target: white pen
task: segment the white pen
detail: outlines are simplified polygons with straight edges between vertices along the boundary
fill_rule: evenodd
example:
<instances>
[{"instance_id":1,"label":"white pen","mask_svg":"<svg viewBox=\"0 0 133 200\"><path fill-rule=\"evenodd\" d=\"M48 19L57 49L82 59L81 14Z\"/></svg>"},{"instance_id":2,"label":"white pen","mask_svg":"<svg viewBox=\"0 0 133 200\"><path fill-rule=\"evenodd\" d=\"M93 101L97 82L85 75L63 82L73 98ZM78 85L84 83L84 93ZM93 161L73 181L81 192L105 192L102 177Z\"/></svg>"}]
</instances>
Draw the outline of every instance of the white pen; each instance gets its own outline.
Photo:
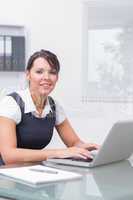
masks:
<instances>
[{"instance_id":1,"label":"white pen","mask_svg":"<svg viewBox=\"0 0 133 200\"><path fill-rule=\"evenodd\" d=\"M56 171L43 169L30 168L29 170L32 171L36 172L40 172L43 173L41 172L52 174L57 174L59 172Z\"/></svg>"}]
</instances>

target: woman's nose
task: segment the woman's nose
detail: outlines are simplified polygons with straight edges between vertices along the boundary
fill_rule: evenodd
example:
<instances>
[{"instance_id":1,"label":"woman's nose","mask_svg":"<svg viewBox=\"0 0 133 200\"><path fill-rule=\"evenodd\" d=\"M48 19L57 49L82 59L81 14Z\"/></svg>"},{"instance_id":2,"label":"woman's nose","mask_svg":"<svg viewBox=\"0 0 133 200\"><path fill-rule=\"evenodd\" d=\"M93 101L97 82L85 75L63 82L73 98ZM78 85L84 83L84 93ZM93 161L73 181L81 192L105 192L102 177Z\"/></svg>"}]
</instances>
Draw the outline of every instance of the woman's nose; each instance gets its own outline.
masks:
<instances>
[{"instance_id":1,"label":"woman's nose","mask_svg":"<svg viewBox=\"0 0 133 200\"><path fill-rule=\"evenodd\" d=\"M45 79L49 79L49 72L45 71L47 72L44 72L43 77Z\"/></svg>"}]
</instances>

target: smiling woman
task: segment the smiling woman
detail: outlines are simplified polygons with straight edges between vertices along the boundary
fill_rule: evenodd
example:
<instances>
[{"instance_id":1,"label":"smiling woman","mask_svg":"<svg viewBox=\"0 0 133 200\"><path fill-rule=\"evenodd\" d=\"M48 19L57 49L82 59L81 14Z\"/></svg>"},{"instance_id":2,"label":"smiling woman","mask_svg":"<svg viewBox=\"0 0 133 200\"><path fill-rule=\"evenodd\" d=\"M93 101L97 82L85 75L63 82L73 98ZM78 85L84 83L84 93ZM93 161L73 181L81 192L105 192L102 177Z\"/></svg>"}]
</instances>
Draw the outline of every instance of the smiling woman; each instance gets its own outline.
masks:
<instances>
[{"instance_id":1,"label":"smiling woman","mask_svg":"<svg viewBox=\"0 0 133 200\"><path fill-rule=\"evenodd\" d=\"M44 106L44 105L46 102L47 97L49 94L54 88L58 79L58 75L59 69L60 68L58 60L56 59L51 60L49 59L46 60L45 57L47 57L48 59L49 52L47 51L44 52L43 50L40 52L38 52L33 55L30 59L27 68L27 73L26 71L27 78L29 81L30 87L30 91L33 101L40 116L41 116ZM51 54L51 58L53 56L54 58L54 55ZM31 61L34 59L34 62ZM53 60L53 64L52 62ZM32 66L31 64L32 62Z\"/></svg>"},{"instance_id":2,"label":"smiling woman","mask_svg":"<svg viewBox=\"0 0 133 200\"><path fill-rule=\"evenodd\" d=\"M30 58L27 65L26 73L26 77L29 82L29 87L25 90L12 93L2 99L0 103L0 146L1 162L2 164L15 163L22 163L27 162L40 161L44 160L48 158L60 158L76 156L77 157L81 157L86 159L91 156L89 150L97 149L98 145L90 143L86 143L82 142L73 129L70 124L67 118L63 109L58 102L51 97L49 95L55 87L59 75L60 65L57 56L51 52L46 50L40 50L42 51L35 52ZM67 148L61 149L45 149L44 147L48 145L53 135L53 131L54 127L55 127L62 140L66 144Z\"/></svg>"}]
</instances>

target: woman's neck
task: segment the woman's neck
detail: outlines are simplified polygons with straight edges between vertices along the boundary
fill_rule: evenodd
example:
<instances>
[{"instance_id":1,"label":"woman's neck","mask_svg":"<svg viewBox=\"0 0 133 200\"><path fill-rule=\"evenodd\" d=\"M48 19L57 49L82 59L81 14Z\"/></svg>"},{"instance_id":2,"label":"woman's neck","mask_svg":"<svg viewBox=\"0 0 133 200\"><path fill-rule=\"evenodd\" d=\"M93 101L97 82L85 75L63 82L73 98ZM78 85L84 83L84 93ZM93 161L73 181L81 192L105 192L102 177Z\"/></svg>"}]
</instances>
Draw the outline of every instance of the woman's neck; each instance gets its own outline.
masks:
<instances>
[{"instance_id":1,"label":"woman's neck","mask_svg":"<svg viewBox=\"0 0 133 200\"><path fill-rule=\"evenodd\" d=\"M31 96L36 107L36 108L38 111L43 110L47 99L47 96L39 95L36 93L32 91L31 94Z\"/></svg>"}]
</instances>

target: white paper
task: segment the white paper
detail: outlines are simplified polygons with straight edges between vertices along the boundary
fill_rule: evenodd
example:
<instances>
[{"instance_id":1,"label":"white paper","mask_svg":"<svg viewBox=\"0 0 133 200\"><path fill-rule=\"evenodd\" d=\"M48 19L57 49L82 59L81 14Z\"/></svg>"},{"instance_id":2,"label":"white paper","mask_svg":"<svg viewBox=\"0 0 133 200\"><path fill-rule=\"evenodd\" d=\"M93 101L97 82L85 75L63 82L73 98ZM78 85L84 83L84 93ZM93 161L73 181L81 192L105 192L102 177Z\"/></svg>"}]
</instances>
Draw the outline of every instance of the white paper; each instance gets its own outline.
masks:
<instances>
[{"instance_id":1,"label":"white paper","mask_svg":"<svg viewBox=\"0 0 133 200\"><path fill-rule=\"evenodd\" d=\"M17 180L18 181L24 182L28 184L35 184L33 185L47 183L51 182L55 182L59 181L75 179L83 177L82 176L82 175L75 173L53 168L40 165L35 165L33 166L27 166L23 167L9 168L0 169L0 174L4 175ZM30 170L32 169L43 170L43 172L35 171ZM52 173L47 173L50 171ZM53 174L52 172L53 170Z\"/></svg>"}]
</instances>

